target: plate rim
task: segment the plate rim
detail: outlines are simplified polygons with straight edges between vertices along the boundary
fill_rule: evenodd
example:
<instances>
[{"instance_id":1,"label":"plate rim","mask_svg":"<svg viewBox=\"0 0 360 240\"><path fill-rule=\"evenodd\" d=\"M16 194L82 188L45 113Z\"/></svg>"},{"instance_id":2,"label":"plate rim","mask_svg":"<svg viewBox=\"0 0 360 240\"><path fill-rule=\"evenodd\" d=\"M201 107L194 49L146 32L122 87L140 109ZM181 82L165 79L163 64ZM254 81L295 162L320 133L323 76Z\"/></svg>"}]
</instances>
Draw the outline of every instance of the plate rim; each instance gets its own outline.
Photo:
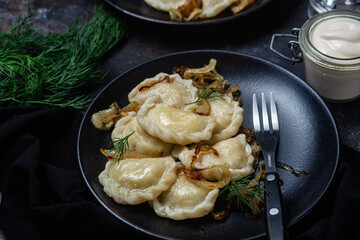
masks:
<instances>
[{"instance_id":1,"label":"plate rim","mask_svg":"<svg viewBox=\"0 0 360 240\"><path fill-rule=\"evenodd\" d=\"M329 190L334 181L334 179L339 167L340 151L340 140L337 125L331 112L324 101L314 89L301 78L289 70L269 60L256 56L244 53L225 50L209 49L201 49L197 50L189 50L171 53L152 58L136 65L137 66L132 67L115 77L103 86L96 94L84 113L79 128L77 138L77 153L78 163L82 177L91 193L100 204L114 217L120 221L120 223L131 227L139 232L144 233L156 238L163 239L174 239L172 238L166 237L146 230L125 220L119 216L105 204L97 194L86 177L82 164L80 153L80 143L81 133L85 119L91 107L107 88L125 75L149 63L174 56L192 54L209 54L213 53L222 54L237 55L237 56L250 58L260 62L263 62L290 75L304 87L313 94L324 109L326 111L329 118L335 134L336 150L336 157L335 166L332 172L330 179L321 193L311 205L301 214L300 214L287 223L288 228L292 227L296 223L303 219L318 205L320 201ZM252 237L246 238L244 239L254 239L266 236L266 232Z\"/></svg>"},{"instance_id":2,"label":"plate rim","mask_svg":"<svg viewBox=\"0 0 360 240\"><path fill-rule=\"evenodd\" d=\"M245 11L234 15L216 19L217 18L209 18L203 21L194 21L190 22L178 21L172 21L169 16L169 20L167 20L157 19L141 15L130 11L126 9L122 8L113 2L113 0L103 0L112 7L119 11L120 11L129 16L139 19L143 21L159 24L175 26L187 26L192 27L196 26L215 25L224 23L247 16L255 11L264 7L274 0L266 0L261 4Z\"/></svg>"}]
</instances>

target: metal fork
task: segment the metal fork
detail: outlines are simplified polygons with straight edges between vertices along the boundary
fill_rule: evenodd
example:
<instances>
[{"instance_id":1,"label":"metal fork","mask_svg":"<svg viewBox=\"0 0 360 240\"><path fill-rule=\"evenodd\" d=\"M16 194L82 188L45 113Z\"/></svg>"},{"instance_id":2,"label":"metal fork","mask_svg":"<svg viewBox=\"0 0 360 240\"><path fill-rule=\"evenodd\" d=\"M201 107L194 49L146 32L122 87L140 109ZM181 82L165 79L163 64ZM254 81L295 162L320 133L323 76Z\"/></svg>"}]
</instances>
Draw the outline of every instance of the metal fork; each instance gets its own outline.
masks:
<instances>
[{"instance_id":1,"label":"metal fork","mask_svg":"<svg viewBox=\"0 0 360 240\"><path fill-rule=\"evenodd\" d=\"M262 105L261 109L262 115L262 125L261 123L256 94L253 94L253 122L256 138L262 150L265 162L266 179L265 180L265 187L267 191L265 191L265 202L267 226L267 231L269 239L286 239L286 229L285 216L282 198L282 194L279 185L275 159L275 153L279 137L279 124L275 100L272 92L270 92L270 104L271 126L270 124L264 92L261 95L261 101Z\"/></svg>"}]
</instances>

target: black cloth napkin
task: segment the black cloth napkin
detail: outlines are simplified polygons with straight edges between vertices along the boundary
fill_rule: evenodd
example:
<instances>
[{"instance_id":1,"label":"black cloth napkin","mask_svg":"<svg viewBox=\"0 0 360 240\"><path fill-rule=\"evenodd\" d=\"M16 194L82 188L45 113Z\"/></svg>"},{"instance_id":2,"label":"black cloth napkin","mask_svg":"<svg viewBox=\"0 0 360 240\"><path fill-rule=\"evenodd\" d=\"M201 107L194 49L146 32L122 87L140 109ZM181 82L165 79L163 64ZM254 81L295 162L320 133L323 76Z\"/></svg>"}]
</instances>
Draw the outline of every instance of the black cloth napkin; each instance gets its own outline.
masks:
<instances>
[{"instance_id":1,"label":"black cloth napkin","mask_svg":"<svg viewBox=\"0 0 360 240\"><path fill-rule=\"evenodd\" d=\"M78 131L83 114L77 110L68 108L14 107L0 109L0 191L2 195L0 207L0 228L7 240L44 239L134 239L148 238L119 222L97 203L87 188L82 178L76 157L76 144ZM360 181L358 175L360 168L360 154L352 149L342 146L341 162L333 184L325 196L311 214L290 229L290 238L297 239L360 239L360 224L359 220L360 206Z\"/></svg>"},{"instance_id":2,"label":"black cloth napkin","mask_svg":"<svg viewBox=\"0 0 360 240\"><path fill-rule=\"evenodd\" d=\"M14 107L0 110L0 144L1 148L0 155L0 190L2 197L0 208L0 227L7 240L50 239L101 239L124 238L128 235L130 239L140 238L135 232L124 226L97 204L86 187L81 175L77 160L76 149L77 136L82 116L79 111L69 108L53 108L49 109L33 107Z\"/></svg>"}]
</instances>

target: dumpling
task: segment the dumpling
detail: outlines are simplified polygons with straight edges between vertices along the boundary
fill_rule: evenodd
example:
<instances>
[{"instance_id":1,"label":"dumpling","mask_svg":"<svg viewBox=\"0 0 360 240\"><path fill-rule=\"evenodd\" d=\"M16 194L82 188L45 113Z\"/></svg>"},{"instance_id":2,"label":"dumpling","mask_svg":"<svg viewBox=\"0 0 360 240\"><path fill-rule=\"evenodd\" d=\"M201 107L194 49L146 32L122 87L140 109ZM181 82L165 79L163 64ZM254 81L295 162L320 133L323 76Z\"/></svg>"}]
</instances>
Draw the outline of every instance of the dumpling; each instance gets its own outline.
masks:
<instances>
[{"instance_id":1,"label":"dumpling","mask_svg":"<svg viewBox=\"0 0 360 240\"><path fill-rule=\"evenodd\" d=\"M141 156L155 157L159 157L168 156L171 152L174 146L173 144L170 144L148 134L138 123L136 119L136 112L129 112L128 115L118 120L112 133L112 139L113 141L119 138L123 138L135 131L128 139L129 146L130 150L134 151Z\"/></svg>"},{"instance_id":2,"label":"dumpling","mask_svg":"<svg viewBox=\"0 0 360 240\"><path fill-rule=\"evenodd\" d=\"M158 73L155 77L146 79L142 82L129 93L128 97L130 102L136 102L142 104L150 97L155 95L159 95L163 101L171 106L174 106L180 108L184 108L186 103L194 102L197 97L197 88L193 85L192 80L185 80L181 78L179 74L174 74L170 75L165 73Z\"/></svg>"},{"instance_id":3,"label":"dumpling","mask_svg":"<svg viewBox=\"0 0 360 240\"><path fill-rule=\"evenodd\" d=\"M170 106L168 104L162 103L161 99L157 94L156 96L151 97L143 104L138 112L137 119L138 123L143 128L152 136L157 137L166 142L183 145L204 140L208 140L212 136L212 132L216 125L215 117L211 116L204 116Z\"/></svg>"},{"instance_id":4,"label":"dumpling","mask_svg":"<svg viewBox=\"0 0 360 240\"><path fill-rule=\"evenodd\" d=\"M177 178L176 169L176 163L172 157L165 157L161 158L124 159L118 162L116 161L107 161L104 171L101 172L98 178L103 187L106 194L111 197L118 203L136 205L158 197L162 192L167 190Z\"/></svg>"},{"instance_id":5,"label":"dumpling","mask_svg":"<svg viewBox=\"0 0 360 240\"><path fill-rule=\"evenodd\" d=\"M199 153L194 166L198 169L202 169L210 166L217 165L222 165L226 167L230 170L232 179L233 178L240 175L243 177L247 176L254 171L253 167L254 159L251 146L246 142L246 137L243 133L229 139L221 141L211 146L216 152L211 151L207 151L204 153L201 152ZM181 146L177 145L172 153L174 157L178 158L183 164L187 168L191 168L192 158L194 154L195 148L189 148L185 146Z\"/></svg>"},{"instance_id":6,"label":"dumpling","mask_svg":"<svg viewBox=\"0 0 360 240\"><path fill-rule=\"evenodd\" d=\"M213 210L215 202L217 198L219 193L219 189L210 190L206 188L200 187L191 182L188 178L184 173L179 173L178 177L172 186L168 190L164 192L157 198L149 202L158 216L169 218L176 220L182 220L192 218L197 218L202 217L206 215Z\"/></svg>"},{"instance_id":7,"label":"dumpling","mask_svg":"<svg viewBox=\"0 0 360 240\"><path fill-rule=\"evenodd\" d=\"M230 6L233 3L239 1L237 0L202 0L202 12L200 16L200 18L207 18L214 17Z\"/></svg>"},{"instance_id":8,"label":"dumpling","mask_svg":"<svg viewBox=\"0 0 360 240\"><path fill-rule=\"evenodd\" d=\"M210 140L203 142L209 144L213 144L219 141L235 136L239 129L243 121L243 108L240 107L238 102L227 96L225 96L221 98L213 98L208 100L211 108L210 112L210 116L214 116L216 119L216 126L213 132L213 135Z\"/></svg>"},{"instance_id":9,"label":"dumpling","mask_svg":"<svg viewBox=\"0 0 360 240\"><path fill-rule=\"evenodd\" d=\"M169 12L171 19L182 20L184 16L186 21L201 18L208 18L215 17L229 7L234 14L239 12L249 5L255 1L253 0L197 0L193 1L185 0L144 0L147 4L158 10L163 11Z\"/></svg>"},{"instance_id":10,"label":"dumpling","mask_svg":"<svg viewBox=\"0 0 360 240\"><path fill-rule=\"evenodd\" d=\"M145 0L145 2L154 8L162 11L166 11L168 12L171 10L176 9L180 6L184 4L188 0Z\"/></svg>"}]
</instances>

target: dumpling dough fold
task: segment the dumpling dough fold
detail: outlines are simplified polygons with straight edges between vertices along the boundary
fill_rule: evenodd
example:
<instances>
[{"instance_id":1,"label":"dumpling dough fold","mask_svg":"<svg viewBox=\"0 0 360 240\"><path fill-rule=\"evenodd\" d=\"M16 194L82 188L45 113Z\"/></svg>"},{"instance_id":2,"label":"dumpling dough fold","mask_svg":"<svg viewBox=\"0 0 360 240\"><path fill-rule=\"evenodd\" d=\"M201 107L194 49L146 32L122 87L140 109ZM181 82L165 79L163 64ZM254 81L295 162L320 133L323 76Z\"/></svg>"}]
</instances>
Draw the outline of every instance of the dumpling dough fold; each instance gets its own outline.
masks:
<instances>
[{"instance_id":1,"label":"dumpling dough fold","mask_svg":"<svg viewBox=\"0 0 360 240\"><path fill-rule=\"evenodd\" d=\"M174 74L170 75L165 73L160 73L155 76L151 78L146 79L136 86L128 95L129 102L136 102L141 105L150 97L155 95L159 95L163 102L167 103L171 106L175 106L179 108L184 108L186 103L189 103L195 101L197 97L197 88L193 84L192 80L182 79L179 74Z\"/></svg>"},{"instance_id":2,"label":"dumpling dough fold","mask_svg":"<svg viewBox=\"0 0 360 240\"><path fill-rule=\"evenodd\" d=\"M135 131L128 139L129 146L130 150L134 151L141 156L156 157L161 157L170 155L174 145L165 142L148 134L138 123L136 119L136 112L129 112L128 115L118 120L112 133L112 139L113 141L119 138L123 138Z\"/></svg>"},{"instance_id":3,"label":"dumpling dough fold","mask_svg":"<svg viewBox=\"0 0 360 240\"><path fill-rule=\"evenodd\" d=\"M162 192L167 190L177 178L176 169L176 163L172 157L165 157L161 158L123 159L125 160L115 161L108 161L104 169L99 176L99 181L104 188L105 193L112 198L118 203L136 205L158 197Z\"/></svg>"},{"instance_id":4,"label":"dumpling dough fold","mask_svg":"<svg viewBox=\"0 0 360 240\"><path fill-rule=\"evenodd\" d=\"M165 142L183 145L210 139L213 131L216 125L216 119L212 116L204 116L170 106L162 102L161 98L157 94L156 96L151 97L143 104L138 112L137 119L140 126L144 129L152 136L159 138Z\"/></svg>"},{"instance_id":5,"label":"dumpling dough fold","mask_svg":"<svg viewBox=\"0 0 360 240\"><path fill-rule=\"evenodd\" d=\"M239 107L239 102L235 101L229 96L225 96L221 98L213 98L208 100L211 108L210 112L210 116L214 116L216 120L216 126L213 132L212 138L207 141L204 141L204 143L209 144L213 144L219 141L227 139L232 137L236 135L243 121L243 108Z\"/></svg>"},{"instance_id":6,"label":"dumpling dough fold","mask_svg":"<svg viewBox=\"0 0 360 240\"><path fill-rule=\"evenodd\" d=\"M228 168L231 173L232 178L241 175L243 178L254 172L253 168L254 158L252 154L252 149L250 145L246 142L246 137L243 133L229 139L221 141L211 146L217 151L218 156L210 151L206 153L200 153L195 163L195 168L200 169L215 165L222 165ZM186 146L181 146L177 145L172 153L174 157L178 158L183 164L187 168L191 168L192 158L194 154L195 148L189 148Z\"/></svg>"},{"instance_id":7,"label":"dumpling dough fold","mask_svg":"<svg viewBox=\"0 0 360 240\"><path fill-rule=\"evenodd\" d=\"M183 173L179 173L178 177L172 186L168 190L164 192L157 198L149 202L153 208L157 215L168 218L176 220L182 220L190 218L197 218L202 217L208 214L214 207L214 205L219 193L219 189L212 190L197 186L189 180L187 176Z\"/></svg>"}]
</instances>

